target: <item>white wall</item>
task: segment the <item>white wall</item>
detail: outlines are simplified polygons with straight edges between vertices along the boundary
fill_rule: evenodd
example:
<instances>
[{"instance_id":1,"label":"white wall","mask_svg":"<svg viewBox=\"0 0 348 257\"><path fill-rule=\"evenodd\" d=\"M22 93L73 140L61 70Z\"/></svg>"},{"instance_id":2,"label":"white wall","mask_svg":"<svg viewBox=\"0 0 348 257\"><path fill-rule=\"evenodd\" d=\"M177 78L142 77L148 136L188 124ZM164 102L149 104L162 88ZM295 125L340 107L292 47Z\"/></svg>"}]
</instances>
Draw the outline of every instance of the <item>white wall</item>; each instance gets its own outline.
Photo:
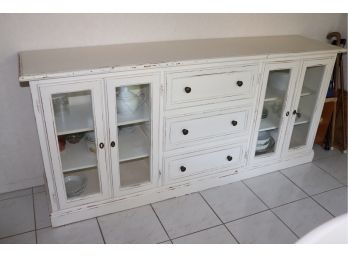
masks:
<instances>
[{"instance_id":1,"label":"white wall","mask_svg":"<svg viewBox=\"0 0 348 257\"><path fill-rule=\"evenodd\" d=\"M52 48L103 44L197 38L229 37L286 34L298 34L325 41L326 34L337 29L346 30L346 14L203 14L91 14L86 15L66 14L20 14L16 15L6 14L0 14L0 141L0 192L9 191L42 183L43 167L36 129L29 88L20 88L17 80L18 72L18 64L17 55L18 51L45 48Z\"/></svg>"}]
</instances>

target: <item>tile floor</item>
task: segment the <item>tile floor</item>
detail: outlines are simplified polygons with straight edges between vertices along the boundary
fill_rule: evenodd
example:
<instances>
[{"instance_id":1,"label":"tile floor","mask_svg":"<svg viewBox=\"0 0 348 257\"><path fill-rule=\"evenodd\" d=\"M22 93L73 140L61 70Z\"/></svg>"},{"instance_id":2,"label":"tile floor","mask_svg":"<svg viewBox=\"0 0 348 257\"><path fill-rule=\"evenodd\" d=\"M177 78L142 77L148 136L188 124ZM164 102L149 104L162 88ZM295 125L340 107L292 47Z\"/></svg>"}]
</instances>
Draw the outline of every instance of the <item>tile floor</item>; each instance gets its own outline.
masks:
<instances>
[{"instance_id":1,"label":"tile floor","mask_svg":"<svg viewBox=\"0 0 348 257\"><path fill-rule=\"evenodd\" d=\"M177 244L198 243L294 243L302 236L317 226L337 216L347 212L347 154L341 154L337 151L324 151L319 146L315 146L315 157L313 162L222 186L196 193L124 211L55 228L51 227L48 210L47 196L43 186L2 194L0 196L0 243L159 243L173 243Z\"/></svg>"}]
</instances>

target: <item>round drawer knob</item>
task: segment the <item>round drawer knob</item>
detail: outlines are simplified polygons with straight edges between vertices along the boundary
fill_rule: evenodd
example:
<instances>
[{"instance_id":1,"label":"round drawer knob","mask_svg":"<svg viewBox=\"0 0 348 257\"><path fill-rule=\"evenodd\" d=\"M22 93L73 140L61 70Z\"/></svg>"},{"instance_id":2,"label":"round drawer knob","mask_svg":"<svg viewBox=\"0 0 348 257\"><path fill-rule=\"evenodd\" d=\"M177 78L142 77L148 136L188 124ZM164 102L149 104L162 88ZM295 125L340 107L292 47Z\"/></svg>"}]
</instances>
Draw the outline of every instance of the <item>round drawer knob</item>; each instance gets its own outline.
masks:
<instances>
[{"instance_id":1,"label":"round drawer knob","mask_svg":"<svg viewBox=\"0 0 348 257\"><path fill-rule=\"evenodd\" d=\"M286 114L286 116L289 116L289 111L287 111Z\"/></svg>"},{"instance_id":2,"label":"round drawer knob","mask_svg":"<svg viewBox=\"0 0 348 257\"><path fill-rule=\"evenodd\" d=\"M115 141L112 141L110 145L112 146L110 147L115 147L116 143L115 145Z\"/></svg>"},{"instance_id":3,"label":"round drawer knob","mask_svg":"<svg viewBox=\"0 0 348 257\"><path fill-rule=\"evenodd\" d=\"M232 161L233 157L232 159L232 156L228 155L230 156L227 156L227 160L230 161Z\"/></svg>"},{"instance_id":4,"label":"round drawer knob","mask_svg":"<svg viewBox=\"0 0 348 257\"><path fill-rule=\"evenodd\" d=\"M186 93L190 93L191 92L191 88L189 87L185 87L185 89L184 89Z\"/></svg>"},{"instance_id":5,"label":"round drawer knob","mask_svg":"<svg viewBox=\"0 0 348 257\"><path fill-rule=\"evenodd\" d=\"M181 172L185 172L186 171L186 167L184 166L180 166L180 170Z\"/></svg>"},{"instance_id":6,"label":"round drawer knob","mask_svg":"<svg viewBox=\"0 0 348 257\"><path fill-rule=\"evenodd\" d=\"M100 149L103 149L104 147L104 143L100 143L99 146Z\"/></svg>"},{"instance_id":7,"label":"round drawer knob","mask_svg":"<svg viewBox=\"0 0 348 257\"><path fill-rule=\"evenodd\" d=\"M234 120L231 122L233 126L235 126L239 123L238 122Z\"/></svg>"},{"instance_id":8,"label":"round drawer knob","mask_svg":"<svg viewBox=\"0 0 348 257\"><path fill-rule=\"evenodd\" d=\"M237 86L241 87L243 85L243 81L237 81L237 84L236 82Z\"/></svg>"},{"instance_id":9,"label":"round drawer knob","mask_svg":"<svg viewBox=\"0 0 348 257\"><path fill-rule=\"evenodd\" d=\"M183 135L186 135L190 132L186 129L183 129L182 131Z\"/></svg>"}]
</instances>

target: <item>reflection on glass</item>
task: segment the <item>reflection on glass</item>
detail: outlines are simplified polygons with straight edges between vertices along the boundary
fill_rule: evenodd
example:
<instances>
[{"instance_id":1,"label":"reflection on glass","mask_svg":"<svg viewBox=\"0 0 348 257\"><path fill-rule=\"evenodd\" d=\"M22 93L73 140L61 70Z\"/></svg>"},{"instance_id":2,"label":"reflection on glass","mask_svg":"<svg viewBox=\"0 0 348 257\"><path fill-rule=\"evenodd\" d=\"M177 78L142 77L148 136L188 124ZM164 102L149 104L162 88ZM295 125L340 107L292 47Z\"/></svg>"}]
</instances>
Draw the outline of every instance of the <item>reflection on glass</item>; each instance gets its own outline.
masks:
<instances>
[{"instance_id":1,"label":"reflection on glass","mask_svg":"<svg viewBox=\"0 0 348 257\"><path fill-rule=\"evenodd\" d=\"M280 124L284 107L286 94L288 89L290 79L291 71L288 69L284 70L278 70L270 71L268 79L265 98L261 117L261 121L258 135L255 155L257 156L274 152L276 148L278 140Z\"/></svg>"},{"instance_id":2,"label":"reflection on glass","mask_svg":"<svg viewBox=\"0 0 348 257\"><path fill-rule=\"evenodd\" d=\"M118 137L120 184L121 188L124 187L134 186L150 182L151 176L150 169L151 157L151 116L149 96L150 94L150 84L143 84L141 85L134 85L117 87L116 90Z\"/></svg>"},{"instance_id":3,"label":"reflection on glass","mask_svg":"<svg viewBox=\"0 0 348 257\"><path fill-rule=\"evenodd\" d=\"M290 148L294 148L303 146L306 144L312 117L313 117L314 111L321 86L322 80L324 74L325 68L324 66L316 66L312 67L308 67L306 70L298 108L297 110L295 123L292 134L290 144Z\"/></svg>"},{"instance_id":4,"label":"reflection on glass","mask_svg":"<svg viewBox=\"0 0 348 257\"><path fill-rule=\"evenodd\" d=\"M91 91L87 90L78 92L57 94L52 95L52 102L54 111L56 130L62 170L64 176L64 180L67 197L69 199L95 194L100 192L99 176L98 175L95 136L93 120L93 115Z\"/></svg>"}]
</instances>

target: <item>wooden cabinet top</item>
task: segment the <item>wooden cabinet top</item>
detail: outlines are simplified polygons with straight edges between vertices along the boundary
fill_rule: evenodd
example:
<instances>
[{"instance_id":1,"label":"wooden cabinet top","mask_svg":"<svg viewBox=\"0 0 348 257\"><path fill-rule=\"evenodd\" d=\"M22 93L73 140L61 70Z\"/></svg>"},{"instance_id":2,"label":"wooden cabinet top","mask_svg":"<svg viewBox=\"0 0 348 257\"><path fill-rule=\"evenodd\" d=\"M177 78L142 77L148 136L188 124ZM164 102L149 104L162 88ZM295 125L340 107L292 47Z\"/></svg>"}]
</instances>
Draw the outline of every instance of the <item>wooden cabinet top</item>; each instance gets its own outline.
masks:
<instances>
[{"instance_id":1,"label":"wooden cabinet top","mask_svg":"<svg viewBox=\"0 0 348 257\"><path fill-rule=\"evenodd\" d=\"M288 36L276 36L254 37L235 38L201 39L158 42L138 43L111 45L67 48L27 51L19 53L19 81L23 82L48 78L55 78L112 72L120 70L146 69L144 68L178 66L176 65L198 63L209 60L212 61L220 59L247 58L263 58L299 55L306 53L320 53L329 52L333 53L344 52L344 49L321 42L296 35Z\"/></svg>"}]
</instances>

